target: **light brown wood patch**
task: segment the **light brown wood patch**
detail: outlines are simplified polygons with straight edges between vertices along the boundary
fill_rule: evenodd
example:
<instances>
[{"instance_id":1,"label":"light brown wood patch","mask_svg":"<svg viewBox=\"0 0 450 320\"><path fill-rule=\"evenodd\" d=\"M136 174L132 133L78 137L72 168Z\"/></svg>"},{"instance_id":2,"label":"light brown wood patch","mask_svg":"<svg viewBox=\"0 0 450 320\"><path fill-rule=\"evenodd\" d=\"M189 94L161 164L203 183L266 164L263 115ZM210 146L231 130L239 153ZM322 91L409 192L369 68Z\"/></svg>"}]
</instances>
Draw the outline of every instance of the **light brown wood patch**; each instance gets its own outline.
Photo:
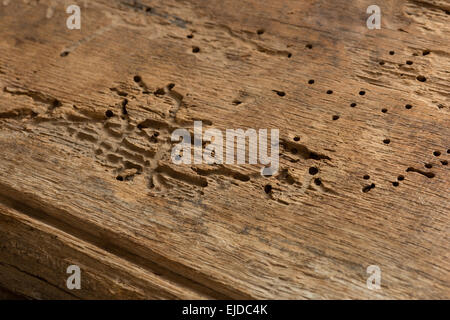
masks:
<instances>
[{"instance_id":1,"label":"light brown wood patch","mask_svg":"<svg viewBox=\"0 0 450 320\"><path fill-rule=\"evenodd\" d=\"M450 3L445 0L380 0L382 28L374 31L366 27L368 1L290 0L286 1L186 0L146 1L116 0L76 1L81 9L81 30L69 30L66 25L68 1L0 1L0 298L24 297L39 299L358 299L450 298L449 230L450 90ZM277 175L261 177L259 165L174 165L171 160L171 133L180 127L192 131L195 120L201 120L205 129L280 129L280 166ZM82 270L82 289L68 290L66 267L75 264ZM366 285L368 265L378 265L382 272L380 290L369 290Z\"/></svg>"}]
</instances>

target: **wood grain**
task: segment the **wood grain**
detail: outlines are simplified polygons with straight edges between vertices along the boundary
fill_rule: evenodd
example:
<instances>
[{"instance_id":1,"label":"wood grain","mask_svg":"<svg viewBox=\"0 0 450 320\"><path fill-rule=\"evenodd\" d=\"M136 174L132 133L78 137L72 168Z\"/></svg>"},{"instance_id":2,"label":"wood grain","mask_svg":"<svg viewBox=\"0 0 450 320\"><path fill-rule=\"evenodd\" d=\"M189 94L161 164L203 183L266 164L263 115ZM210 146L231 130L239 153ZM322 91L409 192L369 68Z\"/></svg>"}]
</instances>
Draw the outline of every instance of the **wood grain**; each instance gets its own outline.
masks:
<instances>
[{"instance_id":1,"label":"wood grain","mask_svg":"<svg viewBox=\"0 0 450 320\"><path fill-rule=\"evenodd\" d=\"M189 0L147 1L115 0L77 1L82 11L82 30L67 30L65 8L71 1L29 0L0 3L0 240L0 287L19 296L40 299L450 299L449 229L450 75L450 2L443 0L381 0L382 30L369 30L366 25L368 1L287 0L283 1ZM193 121L202 120L205 129L280 129L280 171L272 177L261 177L259 165L174 165L170 160L171 134L177 128L193 129ZM66 289L66 268L75 263L82 269L82 290ZM377 265L382 269L381 291L366 288L368 265Z\"/></svg>"}]
</instances>

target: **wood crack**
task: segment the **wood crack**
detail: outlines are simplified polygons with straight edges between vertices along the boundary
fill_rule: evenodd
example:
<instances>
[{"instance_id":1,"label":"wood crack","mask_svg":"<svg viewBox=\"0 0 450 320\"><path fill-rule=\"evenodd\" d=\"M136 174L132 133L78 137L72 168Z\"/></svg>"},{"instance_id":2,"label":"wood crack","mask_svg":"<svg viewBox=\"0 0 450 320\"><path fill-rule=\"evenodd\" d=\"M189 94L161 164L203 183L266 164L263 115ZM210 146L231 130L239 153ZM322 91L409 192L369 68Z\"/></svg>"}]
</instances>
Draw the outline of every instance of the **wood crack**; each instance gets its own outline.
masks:
<instances>
[{"instance_id":1,"label":"wood crack","mask_svg":"<svg viewBox=\"0 0 450 320\"><path fill-rule=\"evenodd\" d=\"M37 279L54 288L58 291L64 292L63 293L71 296L78 300L81 299L81 298L70 292L62 289L56 285L50 282L44 278L24 270L15 265L8 264L0 261L0 265L10 268L12 268L21 273L25 274L29 276Z\"/></svg>"},{"instance_id":2,"label":"wood crack","mask_svg":"<svg viewBox=\"0 0 450 320\"><path fill-rule=\"evenodd\" d=\"M192 273L186 266L181 265L174 261L171 261L155 252L151 252L147 249L148 255L155 258L151 260L141 257L139 253L134 253L132 248L136 248L136 245L126 240L122 241L127 245L120 245L116 244L117 236L111 234L106 230L99 230L97 226L92 225L85 221L74 220L70 222L57 217L67 217L64 219L75 219L69 213L65 213L62 209L52 207L52 205L39 203L38 199L32 199L20 194L15 190L1 183L0 184L0 203L46 224L54 227L73 236L91 244L160 276L161 278L178 284L189 289L213 299L249 299L250 297L231 288L227 288L211 279L198 276L203 281L199 282L182 275ZM179 270L178 274L171 270ZM160 261L156 264L154 261ZM56 216L53 212L57 212Z\"/></svg>"}]
</instances>

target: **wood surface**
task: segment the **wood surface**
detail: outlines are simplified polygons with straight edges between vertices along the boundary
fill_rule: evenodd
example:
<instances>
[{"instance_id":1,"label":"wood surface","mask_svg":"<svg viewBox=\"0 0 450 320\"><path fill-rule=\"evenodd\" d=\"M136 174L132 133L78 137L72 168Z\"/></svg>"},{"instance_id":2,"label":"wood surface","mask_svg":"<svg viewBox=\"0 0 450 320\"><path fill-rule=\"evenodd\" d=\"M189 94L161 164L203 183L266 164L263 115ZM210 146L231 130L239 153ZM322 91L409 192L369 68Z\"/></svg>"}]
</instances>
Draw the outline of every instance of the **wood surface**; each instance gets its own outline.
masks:
<instances>
[{"instance_id":1,"label":"wood surface","mask_svg":"<svg viewBox=\"0 0 450 320\"><path fill-rule=\"evenodd\" d=\"M449 225L450 95L450 2L446 0L301 0L240 1L234 0L168 0L164 1L100 0L94 1L0 0L0 248L0 298L63 299L450 299ZM174 165L170 158L172 131L180 127L192 130L194 120L202 120L205 129L280 129L280 170L273 177L261 177L259 165ZM368 30L366 8L374 3L381 7L382 27L378 30ZM66 268L74 263L82 270L82 289L68 290ZM68 30L66 6L77 3L81 9L81 30ZM378 265L382 271L381 290L369 290L366 285L368 265Z\"/></svg>"}]
</instances>

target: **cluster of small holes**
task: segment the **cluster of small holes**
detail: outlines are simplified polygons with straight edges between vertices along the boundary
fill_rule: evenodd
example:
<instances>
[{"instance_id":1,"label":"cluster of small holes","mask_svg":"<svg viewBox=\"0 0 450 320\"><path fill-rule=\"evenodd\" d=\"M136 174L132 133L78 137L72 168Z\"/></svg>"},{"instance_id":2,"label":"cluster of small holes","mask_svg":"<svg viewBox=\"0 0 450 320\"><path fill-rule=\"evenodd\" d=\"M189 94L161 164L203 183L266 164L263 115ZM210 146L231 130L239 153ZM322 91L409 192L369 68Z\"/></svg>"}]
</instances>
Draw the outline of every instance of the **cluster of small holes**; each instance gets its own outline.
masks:
<instances>
[{"instance_id":1,"label":"cluster of small holes","mask_svg":"<svg viewBox=\"0 0 450 320\"><path fill-rule=\"evenodd\" d=\"M400 175L397 179L398 181L391 182L395 187L399 186L399 181L404 181L404 176ZM319 170L315 167L310 167L308 172L312 175L316 175ZM367 192L375 187L375 183L373 183L363 188L363 192ZM264 186L264 191L268 194L272 192L272 186L268 184ZM427 81L426 77L422 75L419 75L415 78L422 83ZM283 91L273 90L278 96L283 97L287 94ZM314 183L319 186L323 183L320 178L314 178ZM111 110L107 110L105 114L107 118L115 115ZM200 52L200 48L196 46L192 46L192 52L196 53ZM141 76L135 76L134 81L138 83L142 81ZM259 29L255 32L259 35L264 34L264 29ZM240 100L233 100L233 105L238 105L242 103ZM333 115L331 119L335 121L340 118L339 115ZM430 54L430 50L423 50L423 56ZM405 109L412 109L412 104L405 104ZM381 113L388 113L388 108L381 108ZM363 96L367 93L363 90L359 91L359 96ZM390 144L390 139L384 139L383 144ZM312 44L308 44L305 46L308 50L313 48ZM413 61L407 59L406 64L409 65L413 65ZM440 162L444 165L448 165L448 160L443 160ZM315 83L315 80L311 79L307 83L311 85ZM330 89L325 92L330 95L333 94L333 90ZM367 175L363 175L365 180L369 180L371 176ZM441 153L436 150L433 154L437 157ZM300 141L300 137L294 137L293 140L297 142ZM189 34L186 38L192 39L195 35ZM358 105L354 102L349 105L353 108ZM431 168L432 164L426 164L426 168ZM294 148L291 151L295 154L298 150ZM123 177L119 176L118 175L117 180L123 180ZM389 54L394 55L396 51L390 51ZM384 65L386 61L380 61L379 64ZM293 55L288 52L289 59ZM446 151L450 154L450 149ZM164 92L158 92L162 94Z\"/></svg>"},{"instance_id":2,"label":"cluster of small holes","mask_svg":"<svg viewBox=\"0 0 450 320\"><path fill-rule=\"evenodd\" d=\"M404 181L404 176L400 175L397 181L392 182L393 186L395 187L399 186L399 181ZM363 188L363 192L367 192L374 188L375 188L375 184L373 183ZM420 75L416 77L418 81L424 82L427 80L425 76ZM315 172L316 168L313 167L309 169L309 173L313 175L318 172ZM366 90L360 90L358 95L362 96L366 95ZM383 140L384 144L388 145L392 141L388 138ZM340 118L339 115L333 115L331 119L335 121ZM410 104L406 104L405 109L409 110L414 107ZM387 108L382 108L380 112L385 113L389 112ZM413 65L413 61L407 59L406 64L409 65ZM322 184L318 177L314 182L318 185ZM325 92L330 95L333 94L333 90L329 89ZM311 79L307 83L311 85L315 83L315 80ZM440 162L444 165L448 165L448 161L444 160ZM353 108L358 105L354 102L349 105ZM307 44L306 48L312 49L312 45ZM285 96L278 92L280 91L272 90L281 96ZM384 61L380 61L379 64L384 66L385 62ZM370 177L365 174L364 179L368 180ZM390 51L389 54L394 55L396 51ZM424 55L429 54L429 51L424 51ZM296 148L292 150L297 151Z\"/></svg>"},{"instance_id":3,"label":"cluster of small holes","mask_svg":"<svg viewBox=\"0 0 450 320\"><path fill-rule=\"evenodd\" d=\"M423 75L418 75L415 79L421 82L426 82L427 80L427 78ZM427 49L422 51L422 55L425 56L429 55L431 52L431 51ZM406 60L406 65L410 66L414 64L415 63L411 60ZM390 55L394 55L395 53L396 52L392 50L388 52ZM385 61L379 61L379 63L381 66L385 65ZM417 53L413 53L413 56L418 56L418 54ZM400 76L404 76L403 72ZM398 65L401 67L402 65L403 64Z\"/></svg>"},{"instance_id":4,"label":"cluster of small holes","mask_svg":"<svg viewBox=\"0 0 450 320\"><path fill-rule=\"evenodd\" d=\"M413 172L421 174L430 179L436 177L435 173L429 171L425 171L418 169L413 168L415 167L408 167L405 172ZM436 150L434 151L433 152L433 156L438 157L439 157L443 154L440 151ZM433 168L433 164L428 162L429 163L424 163L424 167L427 169L431 169ZM398 175L397 181L402 181L406 178L402 175ZM445 166L448 165L448 160L441 160L440 163ZM393 186L397 186L400 184L397 182L392 182ZM449 150L447 150L447 153L450 153Z\"/></svg>"},{"instance_id":5,"label":"cluster of small holes","mask_svg":"<svg viewBox=\"0 0 450 320\"><path fill-rule=\"evenodd\" d=\"M399 182L404 180L406 178L402 175L397 176L397 181L391 182L394 187L399 187ZM363 192L367 192L376 187L373 182L372 184L368 185L363 188ZM309 168L309 174L314 175L318 173L318 169L314 167ZM426 77L422 75L417 75L416 79L421 82L425 82L427 81ZM317 185L321 185L321 182L320 178L316 178L313 182ZM392 141L388 138L383 140L384 144L388 145ZM359 96L364 96L367 92L363 90L359 90ZM410 104L406 104L405 109L409 110L414 107ZM339 115L333 115L331 119L335 121L339 119ZM407 60L406 65L412 66L414 61ZM380 112L385 113L389 112L387 108L382 108ZM423 53L424 56L429 54L431 52L428 50L424 50ZM333 90L329 89L325 92L330 95L333 94ZM440 162L444 165L448 165L448 160L443 160ZM315 83L315 80L311 79L307 83L311 85ZM362 177L366 180L370 179L370 175L365 175ZM395 51L392 50L388 52L391 56L395 55ZM312 49L312 44L307 44L305 48ZM354 102L349 105L353 108L358 105ZM435 151L434 154L435 156L439 156L441 152ZM385 61L379 61L379 65L385 65ZM428 172L427 176L430 177L434 176L434 174ZM293 141L299 141L300 139L296 137ZM280 96L279 91L273 90L275 92ZM450 149L446 151L450 154ZM431 163L428 167L431 168ZM296 151L296 149L293 150Z\"/></svg>"}]
</instances>

